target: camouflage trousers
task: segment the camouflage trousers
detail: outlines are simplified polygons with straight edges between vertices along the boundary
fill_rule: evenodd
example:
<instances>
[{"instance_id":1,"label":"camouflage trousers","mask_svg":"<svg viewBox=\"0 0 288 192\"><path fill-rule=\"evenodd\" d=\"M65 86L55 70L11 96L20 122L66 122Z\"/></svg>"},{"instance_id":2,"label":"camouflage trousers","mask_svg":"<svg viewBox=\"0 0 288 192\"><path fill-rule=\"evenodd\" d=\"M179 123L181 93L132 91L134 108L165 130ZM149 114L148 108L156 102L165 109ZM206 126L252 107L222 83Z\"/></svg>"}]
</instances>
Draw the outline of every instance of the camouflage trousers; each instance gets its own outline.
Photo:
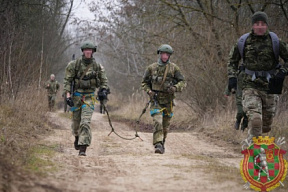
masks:
<instances>
[{"instance_id":1,"label":"camouflage trousers","mask_svg":"<svg viewBox=\"0 0 288 192\"><path fill-rule=\"evenodd\" d=\"M53 110L53 109L55 105L55 101L56 95L48 95L48 106L50 111Z\"/></svg>"},{"instance_id":2,"label":"camouflage trousers","mask_svg":"<svg viewBox=\"0 0 288 192\"><path fill-rule=\"evenodd\" d=\"M91 143L92 137L90 126L91 120L93 114L94 108L95 99L94 98L94 94L78 94L77 92L77 94L73 96L74 107L70 108L73 112L72 117L72 127L71 125L72 130L72 134L79 137L78 141L78 145L88 145L88 147Z\"/></svg>"},{"instance_id":3,"label":"camouflage trousers","mask_svg":"<svg viewBox=\"0 0 288 192\"><path fill-rule=\"evenodd\" d=\"M271 129L271 127L275 113L278 100L278 95L271 94L267 94L266 91L260 91L256 89L251 88L247 88L243 90L243 98L242 96L243 109L246 114L247 115L249 120L248 127L249 128L248 133L248 138L251 138L257 136L261 136L263 132L264 133L268 133Z\"/></svg>"},{"instance_id":4,"label":"camouflage trousers","mask_svg":"<svg viewBox=\"0 0 288 192\"><path fill-rule=\"evenodd\" d=\"M151 105L150 109L150 113L153 118L154 127L153 136L153 145L160 142L163 143L163 142L166 138L169 130L170 121L173 115L173 105L171 100L171 104L157 104Z\"/></svg>"}]
</instances>

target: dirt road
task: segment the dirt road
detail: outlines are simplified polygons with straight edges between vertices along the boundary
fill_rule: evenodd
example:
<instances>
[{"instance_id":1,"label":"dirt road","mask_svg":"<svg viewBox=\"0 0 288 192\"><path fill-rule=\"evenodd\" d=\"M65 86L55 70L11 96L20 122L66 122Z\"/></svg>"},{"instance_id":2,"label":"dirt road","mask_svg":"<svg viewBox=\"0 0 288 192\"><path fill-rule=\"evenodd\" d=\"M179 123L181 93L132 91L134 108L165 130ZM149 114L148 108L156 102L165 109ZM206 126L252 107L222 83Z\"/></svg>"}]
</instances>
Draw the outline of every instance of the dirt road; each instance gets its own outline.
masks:
<instances>
[{"instance_id":1,"label":"dirt road","mask_svg":"<svg viewBox=\"0 0 288 192\"><path fill-rule=\"evenodd\" d=\"M100 191L191 191L243 191L243 181L239 172L239 162L243 158L240 152L238 154L228 147L220 147L202 138L197 132L175 133L169 133L166 145L166 151L164 155L154 153L152 142L152 133L139 133L143 141L139 139L128 141L121 139L114 134L108 135L110 128L106 116L98 113L93 113L92 124L93 137L91 146L87 150L87 157L79 157L78 152L73 147L73 143L74 139L70 131L71 120L60 116L59 113L50 113L51 120L58 128L54 129L54 133L43 141L46 145L57 145L61 146L61 151L56 153L52 160L57 167L57 171L51 172L45 180L38 184L42 189L45 185L53 191L79 191L83 192ZM121 123L117 123L113 122L113 126L122 136L133 137L135 133L132 129ZM35 191L41 191L40 188L35 187Z\"/></svg>"}]
</instances>

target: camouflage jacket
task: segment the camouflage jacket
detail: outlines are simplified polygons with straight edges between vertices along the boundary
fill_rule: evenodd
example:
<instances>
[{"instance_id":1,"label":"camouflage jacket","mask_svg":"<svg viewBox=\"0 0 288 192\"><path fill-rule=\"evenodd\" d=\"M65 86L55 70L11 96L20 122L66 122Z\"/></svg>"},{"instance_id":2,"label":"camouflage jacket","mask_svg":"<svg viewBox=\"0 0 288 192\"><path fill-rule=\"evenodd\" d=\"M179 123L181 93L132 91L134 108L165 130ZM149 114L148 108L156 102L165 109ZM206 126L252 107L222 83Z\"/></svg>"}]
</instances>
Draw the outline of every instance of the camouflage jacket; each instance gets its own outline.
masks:
<instances>
[{"instance_id":1,"label":"camouflage jacket","mask_svg":"<svg viewBox=\"0 0 288 192\"><path fill-rule=\"evenodd\" d=\"M157 97L160 104L165 104L170 102L175 98L175 94L169 94L167 89L171 86L175 86L177 92L181 92L186 86L186 82L184 77L181 72L179 67L176 64L172 63L162 66L157 63L152 63L154 64L149 65L145 71L142 81L142 89L146 92L150 91L151 90L159 93ZM162 82L163 80L166 67L168 67L168 69L166 77L164 82Z\"/></svg>"},{"instance_id":2,"label":"camouflage jacket","mask_svg":"<svg viewBox=\"0 0 288 192\"><path fill-rule=\"evenodd\" d=\"M261 36L256 36L252 31L249 36L246 40L243 53L244 53L243 64L246 69L253 71L269 71L275 69L278 64L278 58L275 59L271 38L268 30L265 35ZM229 55L229 60L227 65L228 67L228 78L237 77L238 66L241 59L241 56L236 43L232 48ZM266 91L268 90L268 81L266 77L258 77L254 80L252 80L252 76L244 72L243 83L243 88L255 88L259 90ZM284 61L282 68L286 72L288 72L288 54L287 45L283 41L279 40L279 55Z\"/></svg>"},{"instance_id":3,"label":"camouflage jacket","mask_svg":"<svg viewBox=\"0 0 288 192\"><path fill-rule=\"evenodd\" d=\"M60 84L55 80L51 81L53 80L49 80L45 83L45 87L47 90L48 96L51 96L56 95L56 94L60 87Z\"/></svg>"},{"instance_id":4,"label":"camouflage jacket","mask_svg":"<svg viewBox=\"0 0 288 192\"><path fill-rule=\"evenodd\" d=\"M70 92L71 94L71 87L73 80L75 84L74 91L75 92L86 93L90 93L95 92L96 88L100 88L100 89L104 88L107 89L108 87L107 85L108 81L104 68L101 64L97 63L96 62L94 58L88 63L84 62L83 57L69 62L65 70L64 85L64 91L66 92ZM89 68L86 73L87 74L83 74L88 66L89 66Z\"/></svg>"}]
</instances>

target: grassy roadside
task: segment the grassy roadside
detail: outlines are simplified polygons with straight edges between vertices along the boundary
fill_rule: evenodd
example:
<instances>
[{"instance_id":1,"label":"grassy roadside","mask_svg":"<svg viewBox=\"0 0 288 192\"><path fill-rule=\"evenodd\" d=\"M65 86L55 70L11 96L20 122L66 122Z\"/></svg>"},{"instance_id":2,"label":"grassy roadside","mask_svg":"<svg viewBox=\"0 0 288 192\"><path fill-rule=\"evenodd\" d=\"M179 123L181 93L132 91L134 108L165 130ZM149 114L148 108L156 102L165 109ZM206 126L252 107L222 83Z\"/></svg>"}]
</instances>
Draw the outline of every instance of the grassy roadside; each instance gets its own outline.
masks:
<instances>
[{"instance_id":1,"label":"grassy roadside","mask_svg":"<svg viewBox=\"0 0 288 192\"><path fill-rule=\"evenodd\" d=\"M29 185L33 185L33 180L40 175L44 175L49 166L49 171L54 170L54 165L49 160L49 158L42 158L42 156L50 157L55 149L54 145L51 147L39 146L38 143L45 135L53 133L48 123L46 115L47 109L46 96L45 92L37 94L31 94L30 89L18 94L19 99L13 100L9 100L0 104L0 191L12 191L19 188L24 189L21 191L29 191Z\"/></svg>"}]
</instances>

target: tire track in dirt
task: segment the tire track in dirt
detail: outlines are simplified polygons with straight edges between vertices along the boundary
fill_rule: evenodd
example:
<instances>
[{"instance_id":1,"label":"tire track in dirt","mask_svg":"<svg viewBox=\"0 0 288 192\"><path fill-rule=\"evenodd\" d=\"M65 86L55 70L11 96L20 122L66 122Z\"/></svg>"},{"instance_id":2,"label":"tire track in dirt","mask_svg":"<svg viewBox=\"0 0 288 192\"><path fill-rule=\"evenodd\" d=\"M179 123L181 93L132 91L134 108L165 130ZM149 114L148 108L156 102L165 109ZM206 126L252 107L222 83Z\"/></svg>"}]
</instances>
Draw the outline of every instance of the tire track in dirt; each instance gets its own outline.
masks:
<instances>
[{"instance_id":1,"label":"tire track in dirt","mask_svg":"<svg viewBox=\"0 0 288 192\"><path fill-rule=\"evenodd\" d=\"M110 130L106 115L94 113L92 119L92 141L91 145L87 150L87 157L79 157L77 152L73 146L74 139L70 130L71 120L63 117L59 117L60 112L49 114L52 122L57 125L58 129L54 129L54 134L44 139L45 145L59 145L61 148L61 152L57 152L52 160L59 169L55 172L51 172L44 181L39 181L40 183L44 182L62 191L79 191L83 192L94 191L211 191L243 191L243 181L239 172L239 164L242 157L241 153L235 154L232 149L217 146L204 140L198 133L194 132L170 133L167 138L165 155L155 154L152 144L152 133L146 133L138 132L143 140L137 139L130 141L123 140L112 133L108 138ZM123 136L128 137L133 137L135 133L132 129L121 123L112 122L116 131Z\"/></svg>"}]
</instances>

